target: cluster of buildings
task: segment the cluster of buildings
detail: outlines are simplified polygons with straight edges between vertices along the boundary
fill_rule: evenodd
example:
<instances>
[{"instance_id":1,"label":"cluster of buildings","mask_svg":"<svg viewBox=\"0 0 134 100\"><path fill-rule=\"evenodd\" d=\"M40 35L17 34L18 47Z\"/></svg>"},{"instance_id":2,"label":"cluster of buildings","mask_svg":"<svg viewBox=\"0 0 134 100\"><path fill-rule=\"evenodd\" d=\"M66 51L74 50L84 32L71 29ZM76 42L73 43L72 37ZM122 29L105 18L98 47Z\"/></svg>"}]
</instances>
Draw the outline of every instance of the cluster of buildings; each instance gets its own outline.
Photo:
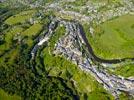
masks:
<instances>
[{"instance_id":1,"label":"cluster of buildings","mask_svg":"<svg viewBox=\"0 0 134 100\"><path fill-rule=\"evenodd\" d=\"M84 56L81 50L81 44L82 46L81 38L79 37L81 33L80 33L78 25L77 25L74 23L67 23L66 25L67 31L66 35L64 37L60 38L56 45L55 46L54 54L63 56L67 59L71 61L75 64L79 66L82 70L88 72L93 76L94 76L99 83L103 84L104 87L111 93L116 97L118 97L118 93L119 95L121 91L128 92L128 93L133 95L134 93L134 80L132 79L125 79L125 78L114 75L109 75L105 69L99 69L97 65L93 65L91 60L88 54L85 55L87 56Z\"/></svg>"},{"instance_id":2,"label":"cluster of buildings","mask_svg":"<svg viewBox=\"0 0 134 100\"><path fill-rule=\"evenodd\" d=\"M55 49L53 53L57 55L60 54L64 56L68 59L72 61L76 64L79 64L79 62L82 62L83 58L79 56L82 56L82 54L80 50L81 46L80 48L80 45L78 45L79 38L78 37L76 31L75 34L73 30L75 30L71 24L72 23L68 23L67 28L66 26L67 30L66 28L67 31L65 37L64 37L60 39L59 40L57 44L55 45Z\"/></svg>"},{"instance_id":3,"label":"cluster of buildings","mask_svg":"<svg viewBox=\"0 0 134 100\"><path fill-rule=\"evenodd\" d=\"M72 18L73 19L83 23L83 22L86 23L90 24L91 29L90 31L92 35L94 34L94 30L92 25L94 24L98 24L102 23L106 21L114 18L117 17L128 14L134 14L134 4L132 0L121 0L120 2L111 4L111 3L109 4L105 2L101 2L97 3L99 2L94 3L89 1L86 5L82 6L78 6L80 11L75 11L68 9L70 10L66 10L66 7L77 8L77 6L71 5L65 5L65 8L63 8L64 6L62 7L60 3L52 4L54 5L49 8L52 9L56 10L56 13L59 13L60 16L58 17L62 17L67 16ZM82 13L85 12L86 14Z\"/></svg>"},{"instance_id":4,"label":"cluster of buildings","mask_svg":"<svg viewBox=\"0 0 134 100\"><path fill-rule=\"evenodd\" d=\"M98 68L98 66L93 64L90 56L89 53L83 54L82 49L83 51L82 45L85 44L85 43L81 35L81 32L78 24L74 22L59 21L59 23L64 25L66 28L66 32L65 36L61 37L55 45L54 51L53 52L54 54L63 56L67 59L71 61L77 65L84 71L88 72L93 76L94 76L99 83L103 84L104 87L111 93L116 97L118 97L118 94L122 91L126 92L130 94L134 95L134 80L132 79L125 79L125 78L114 75L110 75L105 69ZM80 21L81 22L85 21L87 23L95 23L99 24L105 21L121 15L127 14L134 11L134 4L129 0L122 0L123 4L123 6L115 7L114 9L114 6L111 6L111 9L103 12L99 12L97 11L98 7L101 7L106 5L104 4L99 4L94 6L90 6L93 7L87 6L89 13L92 12L89 17L80 13L72 11L65 11L62 7L55 7L58 5L56 2L56 6L53 4L52 3L50 7L49 5L49 9L55 8L54 9L58 10L59 13L66 15L71 16L76 20ZM49 30L45 36L35 45L31 53L32 57L34 58L36 52L39 47L49 40L53 32L52 33L53 26L55 22L52 22L48 28L49 28ZM94 30L93 28L89 28L93 35Z\"/></svg>"}]
</instances>

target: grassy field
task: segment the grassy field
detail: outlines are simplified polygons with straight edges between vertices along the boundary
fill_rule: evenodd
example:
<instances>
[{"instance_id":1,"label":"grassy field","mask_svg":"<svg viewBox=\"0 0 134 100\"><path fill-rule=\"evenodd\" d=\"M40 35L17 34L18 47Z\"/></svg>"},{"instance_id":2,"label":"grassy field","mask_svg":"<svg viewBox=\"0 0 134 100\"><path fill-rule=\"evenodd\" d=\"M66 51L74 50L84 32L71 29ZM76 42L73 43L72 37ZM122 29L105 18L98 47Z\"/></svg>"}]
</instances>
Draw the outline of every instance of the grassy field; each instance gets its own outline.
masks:
<instances>
[{"instance_id":1,"label":"grassy field","mask_svg":"<svg viewBox=\"0 0 134 100\"><path fill-rule=\"evenodd\" d=\"M5 50L9 50L11 48L12 44L13 37L18 33L22 32L23 30L23 28L19 27L15 27L11 28L8 32L6 32L4 39L5 37L5 43L1 45L0 46L0 53L1 55L4 51Z\"/></svg>"},{"instance_id":2,"label":"grassy field","mask_svg":"<svg viewBox=\"0 0 134 100\"><path fill-rule=\"evenodd\" d=\"M104 23L97 27L96 28L96 33L94 33L92 40L89 34L91 33L87 33L87 36L96 55L101 58L108 59L112 59L129 58L133 58L134 56L134 16L132 15L124 15L124 16L108 21Z\"/></svg>"},{"instance_id":3,"label":"grassy field","mask_svg":"<svg viewBox=\"0 0 134 100\"><path fill-rule=\"evenodd\" d=\"M22 35L27 36L33 36L40 32L40 31L42 28L42 24L38 23L37 23L35 24L34 24L31 26L26 30L22 33Z\"/></svg>"},{"instance_id":4,"label":"grassy field","mask_svg":"<svg viewBox=\"0 0 134 100\"><path fill-rule=\"evenodd\" d=\"M119 65L114 69L109 68L108 71L109 69L110 73L123 76L124 77L133 77L134 75L134 64L126 64L122 65Z\"/></svg>"},{"instance_id":5,"label":"grassy field","mask_svg":"<svg viewBox=\"0 0 134 100\"><path fill-rule=\"evenodd\" d=\"M97 2L107 2L109 3L114 2L118 2L122 0L92 0L90 1Z\"/></svg>"},{"instance_id":6,"label":"grassy field","mask_svg":"<svg viewBox=\"0 0 134 100\"><path fill-rule=\"evenodd\" d=\"M0 100L21 100L21 97L20 97L16 95L10 95L1 89L0 90Z\"/></svg>"},{"instance_id":7,"label":"grassy field","mask_svg":"<svg viewBox=\"0 0 134 100\"><path fill-rule=\"evenodd\" d=\"M13 25L19 23L23 23L32 17L32 15L37 11L35 10L27 10L29 11L24 11L16 15L9 17L5 22L6 24Z\"/></svg>"}]
</instances>

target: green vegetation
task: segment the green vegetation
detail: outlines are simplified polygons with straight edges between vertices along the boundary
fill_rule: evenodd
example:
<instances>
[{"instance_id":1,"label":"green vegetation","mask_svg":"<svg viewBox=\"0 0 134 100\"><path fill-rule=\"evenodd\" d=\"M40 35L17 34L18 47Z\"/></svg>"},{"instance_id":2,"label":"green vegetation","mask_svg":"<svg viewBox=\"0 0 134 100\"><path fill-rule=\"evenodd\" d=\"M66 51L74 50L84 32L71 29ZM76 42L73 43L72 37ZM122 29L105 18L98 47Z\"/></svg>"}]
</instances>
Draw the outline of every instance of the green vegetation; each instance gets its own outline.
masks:
<instances>
[{"instance_id":1,"label":"green vegetation","mask_svg":"<svg viewBox=\"0 0 134 100\"><path fill-rule=\"evenodd\" d=\"M13 25L19 23L23 23L27 20L29 20L36 11L34 10L30 10L28 11L24 11L16 15L12 16L5 21L6 24Z\"/></svg>"},{"instance_id":2,"label":"green vegetation","mask_svg":"<svg viewBox=\"0 0 134 100\"><path fill-rule=\"evenodd\" d=\"M23 29L20 27L13 27L15 28L11 28L8 32L5 32L4 40L5 42L4 43L0 45L0 55L6 50L7 50L11 49L13 40L13 38L17 33L22 32Z\"/></svg>"},{"instance_id":3,"label":"green vegetation","mask_svg":"<svg viewBox=\"0 0 134 100\"><path fill-rule=\"evenodd\" d=\"M22 35L23 35L26 36L24 35L28 36L37 35L35 34L39 33L42 28L42 25L39 23L35 23L37 24L34 24L29 28L22 33Z\"/></svg>"},{"instance_id":4,"label":"green vegetation","mask_svg":"<svg viewBox=\"0 0 134 100\"><path fill-rule=\"evenodd\" d=\"M90 1L97 2L105 2L109 3L114 2L119 2L121 0L92 0Z\"/></svg>"},{"instance_id":5,"label":"green vegetation","mask_svg":"<svg viewBox=\"0 0 134 100\"><path fill-rule=\"evenodd\" d=\"M109 95L97 81L91 76L90 75L83 72L75 65L71 63L71 61L64 60L66 59L64 58L59 56L55 56L52 54L51 53L51 48L54 48L54 45L56 42L65 32L63 27L60 27L59 29L58 27L56 31L50 40L50 43L48 47L45 47L42 53L42 57L44 57L44 64L47 71L49 72L48 75L58 77L60 77L69 81L70 82L72 82L72 84L70 84L68 83L70 87L78 88L77 89L77 90L79 93L81 99L85 99L83 98L98 100L98 99L102 100L113 99L111 95Z\"/></svg>"},{"instance_id":6,"label":"green vegetation","mask_svg":"<svg viewBox=\"0 0 134 100\"><path fill-rule=\"evenodd\" d=\"M6 93L6 92L1 89L0 90L0 100L20 100L22 99L18 96L14 95L10 95Z\"/></svg>"},{"instance_id":7,"label":"green vegetation","mask_svg":"<svg viewBox=\"0 0 134 100\"><path fill-rule=\"evenodd\" d=\"M46 67L46 70L48 70L50 76L54 76L58 77L59 76L72 82L73 82L73 86L76 88L80 95L81 99L83 99L85 95L89 99L99 100L97 99L103 100L112 99L112 96L107 93L99 83L98 85L98 82L92 77L88 74L83 73L77 66L73 64L61 57L56 57L49 54L48 53L49 51L46 47L43 52L44 56L44 63Z\"/></svg>"},{"instance_id":8,"label":"green vegetation","mask_svg":"<svg viewBox=\"0 0 134 100\"><path fill-rule=\"evenodd\" d=\"M133 100L134 98L130 96L126 93L121 93L119 97L119 100Z\"/></svg>"},{"instance_id":9,"label":"green vegetation","mask_svg":"<svg viewBox=\"0 0 134 100\"><path fill-rule=\"evenodd\" d=\"M114 100L113 96L108 93L103 87L103 86L96 81L95 78L88 74L83 72L79 67L64 58L64 57L53 54L54 47L56 42L58 41L60 37L64 36L66 31L64 26L58 25L48 43L44 43L39 49L38 47L37 53L35 59L31 59L31 51L33 47L38 41L37 36L43 36L48 30L48 25L51 21L50 19L57 13L56 17L60 13L48 11L44 14L41 8L34 8L32 9L24 6L20 7L18 6L23 5L18 1L14 2L14 0L8 0L7 5L5 6L0 4L0 100L20 100L22 99L27 100L31 100L35 99L40 100L80 100L78 99L85 100ZM134 36L132 35L134 30L133 16L127 15L118 19L112 20L107 22L96 28L94 36L87 32L89 26L85 25L86 34L96 54L100 57L108 59L129 57L133 57L133 44ZM134 72L133 65L127 64L122 67L120 66L111 73L119 74L126 77L132 76ZM77 2L73 2L70 4L80 6L86 5L87 0L78 0ZM46 0L45 2L41 2L38 4L44 5L48 3L53 2L53 0ZM64 19L71 20L71 16L63 15ZM8 6L8 2L12 2L9 5L15 6L15 8ZM126 97L126 95L122 93L121 98ZM33 0L28 3L33 3L37 0ZM112 41L113 37L116 40ZM77 8L73 10L78 10ZM124 51L129 51L128 53ZM17 6L16 3L19 3ZM127 21L124 19L128 19Z\"/></svg>"},{"instance_id":10,"label":"green vegetation","mask_svg":"<svg viewBox=\"0 0 134 100\"><path fill-rule=\"evenodd\" d=\"M1 43L0 46L0 77L0 88L10 95L14 96L10 98L17 100L17 96L16 95L20 96L23 100L28 99L28 100L39 99L47 100L54 99L73 99L77 97L77 93L74 90L74 88L69 88L64 79L51 76L48 76L44 66L41 64L41 60L38 60L41 57L37 58L37 60L39 62L35 63L30 61L30 51L33 46L35 42L35 38L41 33L43 28L46 29L50 21L49 19L49 15L44 14L43 20L39 19L34 16L34 20L37 22L35 24L31 24L24 20L22 24L22 20L23 19L25 19L24 13L28 11L20 12L22 13L24 18L20 19L16 21L18 22L14 22L12 18L11 20L12 16L8 19L5 22L10 19L9 23L7 23L11 25L4 30L5 31L1 30L3 34L1 38L6 42ZM6 98L10 99L9 95L7 98L6 93L5 95L3 91L0 91L0 98L4 99ZM43 72L40 74L37 69L38 69ZM62 31L57 29L58 32ZM57 36L53 36L56 38L57 40ZM20 23L21 23L21 24L17 24Z\"/></svg>"},{"instance_id":11,"label":"green vegetation","mask_svg":"<svg viewBox=\"0 0 134 100\"><path fill-rule=\"evenodd\" d=\"M50 42L49 46L52 53L53 47L54 49L55 44L59 38L61 38L65 33L65 27L63 26L59 26L54 33L54 34L50 39L49 44Z\"/></svg>"},{"instance_id":12,"label":"green vegetation","mask_svg":"<svg viewBox=\"0 0 134 100\"><path fill-rule=\"evenodd\" d=\"M86 4L88 0L77 0L77 3L76 1L70 2L66 2L69 4L76 6L82 6Z\"/></svg>"},{"instance_id":13,"label":"green vegetation","mask_svg":"<svg viewBox=\"0 0 134 100\"><path fill-rule=\"evenodd\" d=\"M107 69L111 72L110 73L123 76L126 77L133 77L134 75L134 64L125 64L123 65L119 65L114 69L109 69L111 68Z\"/></svg>"},{"instance_id":14,"label":"green vegetation","mask_svg":"<svg viewBox=\"0 0 134 100\"><path fill-rule=\"evenodd\" d=\"M108 59L112 59L129 58L133 58L134 50L134 36L133 34L134 30L133 26L134 22L134 16L132 15L124 15L124 16L108 21L104 23L99 26L96 26L95 31L95 32L92 37L88 34L91 34L87 31L86 31L89 42L90 42L95 54L99 57L101 58Z\"/></svg>"}]
</instances>

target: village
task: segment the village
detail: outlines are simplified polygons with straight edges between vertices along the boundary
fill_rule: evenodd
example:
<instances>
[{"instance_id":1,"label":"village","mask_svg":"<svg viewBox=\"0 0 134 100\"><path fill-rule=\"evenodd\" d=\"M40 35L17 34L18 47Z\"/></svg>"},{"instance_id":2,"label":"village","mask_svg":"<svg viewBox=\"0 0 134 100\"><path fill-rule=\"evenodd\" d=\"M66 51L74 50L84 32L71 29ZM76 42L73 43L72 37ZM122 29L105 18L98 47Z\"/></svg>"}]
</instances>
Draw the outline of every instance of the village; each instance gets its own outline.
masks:
<instances>
[{"instance_id":1,"label":"village","mask_svg":"<svg viewBox=\"0 0 134 100\"><path fill-rule=\"evenodd\" d=\"M115 8L114 7L114 6L110 6L110 8L112 7L112 10L109 10L103 13L96 10L97 8L102 6L106 4L100 4L93 6L87 6L89 13L94 12L89 16L83 15L77 12L69 11L65 11L63 8L59 7L57 3L56 4L52 4L48 7L51 9L56 9L57 12L61 14L56 20L52 21L49 27L49 31L46 33L45 34L44 38L40 39L40 41L34 47L31 53L33 59L35 55L37 50L43 43L48 41L51 36L52 36L54 27L55 27L55 23L57 22L61 25L64 25L66 28L66 32L64 37L60 38L58 42L55 45L55 49L53 52L54 54L58 56L62 56L80 67L80 69L86 72L88 72L94 76L99 83L103 84L104 88L108 90L113 95L117 98L121 91L127 92L131 95L133 95L134 93L134 79L127 79L123 77L114 75L110 75L105 69L99 69L97 65L94 65L92 59L94 59L90 53L90 51L86 51L85 49L86 54L84 53L83 55L82 50L85 48L82 48L82 45L86 45L85 39L84 41L79 25L77 24L79 23L72 22L68 22L61 20L60 16L65 15L73 17L76 21L90 23L94 23L99 24L106 21L107 20L109 20L115 17L118 17L130 13L128 14L133 14L134 10L134 7L132 2L124 0L123 2L125 6L121 7L120 6ZM94 30L91 26L90 28L90 33L94 34L93 33ZM103 64L100 66L104 67Z\"/></svg>"},{"instance_id":2,"label":"village","mask_svg":"<svg viewBox=\"0 0 134 100\"><path fill-rule=\"evenodd\" d=\"M58 19L53 21L52 21L49 27L49 31L46 34L44 38L40 39L40 41L36 44L31 52L32 58L33 60L35 56L37 51L41 45L42 45L46 42L48 42L49 38L52 36L54 27L55 27L55 23L58 21L59 24L64 25L65 25L66 29L66 32L64 37L60 38L58 42L55 44L55 48L53 52L53 54L57 55L58 56L62 56L66 58L67 59L80 67L80 69L86 72L88 72L93 76L94 76L99 83L103 84L104 88L106 89L113 95L117 98L121 91L127 92L131 95L133 95L134 93L134 79L127 79L123 77L114 75L110 75L105 69L101 69L97 67L99 66L93 64L92 58L93 58L91 54L89 56L89 52L91 51L86 51L85 49L86 54L83 54L82 51L82 45L86 45L85 40L83 40L81 31L80 30L79 25L76 24L78 23L71 22L67 22L63 20Z\"/></svg>"},{"instance_id":3,"label":"village","mask_svg":"<svg viewBox=\"0 0 134 100\"><path fill-rule=\"evenodd\" d=\"M78 7L67 3L68 2L73 2L77 0L66 0L66 2L62 0L59 2L54 2L51 4L47 3L44 7L41 2L37 2L33 4L29 4L26 2L19 0L18 1L18 2L31 8L41 7L41 13L38 11L37 16L38 14L38 17L35 15L36 18L33 17L28 20L29 23L33 25L37 23L38 23L37 19L43 19L43 16L40 15L42 13L45 13L52 10L55 16L51 17L49 17L50 22L47 27L49 29L43 31L38 35L37 36L35 40L31 50L30 51L31 61L35 61L38 50L42 47L49 46L49 41L51 37L55 35L55 31L58 25L60 26L64 26L65 28L65 32L63 36L58 39L54 46L54 50L52 51L50 55L53 55L62 57L71 62L77 66L85 73L89 74L95 78L105 89L117 99L118 99L120 94L124 92L132 96L134 96L134 79L133 77L129 78L122 76L109 73L106 68L110 66L115 67L112 63L102 62L97 59L101 59L102 58L97 58L93 52L93 51L87 38L82 25L86 23L86 24L90 25L88 30L92 37L95 33L94 30L95 32L94 26L96 25L100 25L100 24L113 19L127 14L134 15L134 2L131 0L121 0L121 2L116 5L102 2L100 3L94 3L90 1L85 5L79 6ZM14 37L15 41L19 37L20 33L19 33ZM119 62L123 62L120 59L116 61ZM0 2L4 2L4 0L1 0ZM62 3L65 2L64 4Z\"/></svg>"}]
</instances>

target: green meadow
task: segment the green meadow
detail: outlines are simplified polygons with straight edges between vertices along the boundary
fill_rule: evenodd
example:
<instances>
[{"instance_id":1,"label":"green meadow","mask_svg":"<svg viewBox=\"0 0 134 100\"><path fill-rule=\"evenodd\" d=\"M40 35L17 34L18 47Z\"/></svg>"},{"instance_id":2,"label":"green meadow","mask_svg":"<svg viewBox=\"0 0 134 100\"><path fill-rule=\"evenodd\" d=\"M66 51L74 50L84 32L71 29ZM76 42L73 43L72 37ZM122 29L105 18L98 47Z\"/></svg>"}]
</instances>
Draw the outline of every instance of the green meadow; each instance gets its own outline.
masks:
<instances>
[{"instance_id":1,"label":"green meadow","mask_svg":"<svg viewBox=\"0 0 134 100\"><path fill-rule=\"evenodd\" d=\"M86 32L87 34L88 39L91 45L96 56L97 56L104 59L114 59L129 58L133 58L134 56L134 19L134 15L123 15L125 16L118 17L103 23L100 25L95 27L95 32L92 37L92 40L89 34L91 33Z\"/></svg>"},{"instance_id":2,"label":"green meadow","mask_svg":"<svg viewBox=\"0 0 134 100\"><path fill-rule=\"evenodd\" d=\"M0 100L21 100L21 97L20 97L16 95L10 95L4 91L5 90L0 89Z\"/></svg>"},{"instance_id":3,"label":"green meadow","mask_svg":"<svg viewBox=\"0 0 134 100\"><path fill-rule=\"evenodd\" d=\"M108 71L112 74L118 75L128 78L129 77L133 77L134 75L134 65L132 62L131 64L127 63L129 64L117 65L116 68L108 68Z\"/></svg>"},{"instance_id":4,"label":"green meadow","mask_svg":"<svg viewBox=\"0 0 134 100\"><path fill-rule=\"evenodd\" d=\"M27 10L29 11L24 11L18 14L14 15L10 17L6 20L5 21L6 24L13 25L19 23L23 23L32 17L36 11L37 10Z\"/></svg>"}]
</instances>

